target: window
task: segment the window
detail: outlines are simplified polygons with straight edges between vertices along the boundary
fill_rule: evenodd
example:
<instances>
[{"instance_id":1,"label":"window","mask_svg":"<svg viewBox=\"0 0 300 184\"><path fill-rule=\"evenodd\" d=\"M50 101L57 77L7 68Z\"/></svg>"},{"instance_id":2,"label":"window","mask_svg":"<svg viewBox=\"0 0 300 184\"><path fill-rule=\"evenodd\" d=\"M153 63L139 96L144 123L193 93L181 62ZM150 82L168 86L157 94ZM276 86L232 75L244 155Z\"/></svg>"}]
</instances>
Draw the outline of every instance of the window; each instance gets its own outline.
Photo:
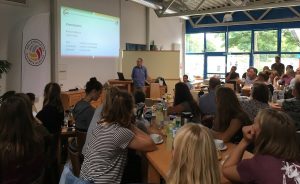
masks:
<instances>
[{"instance_id":1,"label":"window","mask_svg":"<svg viewBox=\"0 0 300 184\"><path fill-rule=\"evenodd\" d=\"M225 33L207 33L206 36L206 51L209 52L225 52Z\"/></svg>"},{"instance_id":2,"label":"window","mask_svg":"<svg viewBox=\"0 0 300 184\"><path fill-rule=\"evenodd\" d=\"M204 33L199 33L195 34L186 34L185 39L185 49L186 53L200 53L204 52Z\"/></svg>"},{"instance_id":3,"label":"window","mask_svg":"<svg viewBox=\"0 0 300 184\"><path fill-rule=\"evenodd\" d=\"M227 58L227 72L229 72L232 66L236 66L237 67L237 71L235 72L239 73L240 77L241 78L244 72L245 73L249 67L249 64L250 58L249 54L244 54L242 55L228 55Z\"/></svg>"},{"instance_id":4,"label":"window","mask_svg":"<svg viewBox=\"0 0 300 184\"><path fill-rule=\"evenodd\" d=\"M300 54L282 54L281 57L281 61L285 66L286 67L288 65L292 65L294 70L295 71L300 65L299 66L300 62Z\"/></svg>"},{"instance_id":5,"label":"window","mask_svg":"<svg viewBox=\"0 0 300 184\"><path fill-rule=\"evenodd\" d=\"M229 32L229 40L228 51L231 52L251 52L251 31L237 31L235 32Z\"/></svg>"},{"instance_id":6,"label":"window","mask_svg":"<svg viewBox=\"0 0 300 184\"><path fill-rule=\"evenodd\" d=\"M281 37L282 35L281 50L283 52L300 52L300 30L299 28L297 29L282 29L282 30Z\"/></svg>"},{"instance_id":7,"label":"window","mask_svg":"<svg viewBox=\"0 0 300 184\"><path fill-rule=\"evenodd\" d=\"M255 31L254 45L255 51L262 52L273 51L277 51L277 30L270 30L266 31Z\"/></svg>"},{"instance_id":8,"label":"window","mask_svg":"<svg viewBox=\"0 0 300 184\"><path fill-rule=\"evenodd\" d=\"M221 78L225 78L226 59L226 57L224 56L207 56L207 77L216 76L220 77Z\"/></svg>"},{"instance_id":9,"label":"window","mask_svg":"<svg viewBox=\"0 0 300 184\"><path fill-rule=\"evenodd\" d=\"M254 54L254 67L258 69L258 71L262 71L264 66L268 66L271 70L271 66L274 62L275 64L275 56L278 56L275 54Z\"/></svg>"},{"instance_id":10,"label":"window","mask_svg":"<svg viewBox=\"0 0 300 184\"><path fill-rule=\"evenodd\" d=\"M190 80L193 80L196 76L200 76L202 79L204 75L204 55L200 54L196 55L185 55L185 74L187 74L188 75Z\"/></svg>"}]
</instances>

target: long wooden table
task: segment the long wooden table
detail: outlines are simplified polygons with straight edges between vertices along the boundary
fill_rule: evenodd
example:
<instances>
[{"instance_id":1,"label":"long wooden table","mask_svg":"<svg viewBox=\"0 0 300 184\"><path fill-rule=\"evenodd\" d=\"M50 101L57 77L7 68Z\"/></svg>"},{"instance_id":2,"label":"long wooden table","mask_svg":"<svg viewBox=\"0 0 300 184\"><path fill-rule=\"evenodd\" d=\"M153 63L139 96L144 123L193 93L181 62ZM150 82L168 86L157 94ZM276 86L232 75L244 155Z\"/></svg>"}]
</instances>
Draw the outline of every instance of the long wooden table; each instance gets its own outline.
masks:
<instances>
[{"instance_id":1,"label":"long wooden table","mask_svg":"<svg viewBox=\"0 0 300 184\"><path fill-rule=\"evenodd\" d=\"M148 162L147 165L146 176L145 180L146 183L159 184L160 182L160 177L162 177L166 181L172 159L172 155L171 150L167 145L166 142L166 138L163 143L156 146L159 148L155 151L146 153L145 156ZM221 183L224 184L231 184L231 182L226 179L223 175L221 171L222 163L223 165L224 161L230 154L236 146L235 144L230 143L226 143L227 149L228 150L222 151L221 152L222 160L220 160ZM253 154L249 152L245 151L243 158L244 159L252 158ZM159 133L159 131L154 127L150 127L150 132L153 133Z\"/></svg>"}]
</instances>

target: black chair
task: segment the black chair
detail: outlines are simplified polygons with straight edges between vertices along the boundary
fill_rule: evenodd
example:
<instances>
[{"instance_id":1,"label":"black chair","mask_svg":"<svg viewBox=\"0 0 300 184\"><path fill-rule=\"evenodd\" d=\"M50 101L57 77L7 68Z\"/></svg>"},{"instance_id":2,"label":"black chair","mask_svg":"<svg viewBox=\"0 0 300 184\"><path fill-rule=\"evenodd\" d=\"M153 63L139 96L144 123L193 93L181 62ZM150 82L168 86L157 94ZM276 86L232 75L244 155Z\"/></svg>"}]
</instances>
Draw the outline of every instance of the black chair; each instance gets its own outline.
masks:
<instances>
[{"instance_id":1,"label":"black chair","mask_svg":"<svg viewBox=\"0 0 300 184\"><path fill-rule=\"evenodd\" d=\"M82 149L85 143L86 137L87 132L83 132L83 131L76 130L77 142L77 150L80 154L82 153Z\"/></svg>"},{"instance_id":2,"label":"black chair","mask_svg":"<svg viewBox=\"0 0 300 184\"><path fill-rule=\"evenodd\" d=\"M80 153L78 151L74 150L69 146L68 149L69 158L70 158L73 170L73 172L74 176L79 177L80 173L81 164L80 163Z\"/></svg>"}]
</instances>

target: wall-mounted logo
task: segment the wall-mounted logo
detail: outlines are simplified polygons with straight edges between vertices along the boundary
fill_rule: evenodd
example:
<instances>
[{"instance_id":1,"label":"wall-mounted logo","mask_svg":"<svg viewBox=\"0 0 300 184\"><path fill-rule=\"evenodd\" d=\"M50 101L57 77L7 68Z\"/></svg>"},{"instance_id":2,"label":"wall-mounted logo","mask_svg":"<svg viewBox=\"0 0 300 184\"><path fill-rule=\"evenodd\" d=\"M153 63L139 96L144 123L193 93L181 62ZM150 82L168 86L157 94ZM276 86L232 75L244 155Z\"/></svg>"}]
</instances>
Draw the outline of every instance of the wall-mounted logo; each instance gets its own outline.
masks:
<instances>
[{"instance_id":1,"label":"wall-mounted logo","mask_svg":"<svg viewBox=\"0 0 300 184\"><path fill-rule=\"evenodd\" d=\"M28 63L33 66L38 66L42 64L46 56L46 50L44 45L40 40L36 39L32 39L28 41L25 47L24 54L25 54L25 58Z\"/></svg>"}]
</instances>

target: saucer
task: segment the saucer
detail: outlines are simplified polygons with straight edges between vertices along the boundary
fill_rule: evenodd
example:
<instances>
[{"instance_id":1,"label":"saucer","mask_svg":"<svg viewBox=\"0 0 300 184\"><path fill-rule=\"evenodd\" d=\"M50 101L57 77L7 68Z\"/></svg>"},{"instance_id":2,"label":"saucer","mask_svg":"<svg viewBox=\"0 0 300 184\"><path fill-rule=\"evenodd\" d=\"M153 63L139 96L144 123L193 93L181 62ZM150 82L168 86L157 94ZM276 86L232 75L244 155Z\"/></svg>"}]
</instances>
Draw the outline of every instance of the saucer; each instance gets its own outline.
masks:
<instances>
[{"instance_id":1,"label":"saucer","mask_svg":"<svg viewBox=\"0 0 300 184\"><path fill-rule=\"evenodd\" d=\"M227 150L227 146L225 145L224 144L223 148L219 149L221 151Z\"/></svg>"},{"instance_id":2,"label":"saucer","mask_svg":"<svg viewBox=\"0 0 300 184\"><path fill-rule=\"evenodd\" d=\"M155 144L159 144L163 143L163 139L161 135L157 134L151 134L150 136L153 141ZM159 141L155 141L155 138L153 137L159 137L160 138Z\"/></svg>"},{"instance_id":3,"label":"saucer","mask_svg":"<svg viewBox=\"0 0 300 184\"><path fill-rule=\"evenodd\" d=\"M162 138L161 140L157 142L153 142L156 144L162 144L164 140Z\"/></svg>"}]
</instances>

